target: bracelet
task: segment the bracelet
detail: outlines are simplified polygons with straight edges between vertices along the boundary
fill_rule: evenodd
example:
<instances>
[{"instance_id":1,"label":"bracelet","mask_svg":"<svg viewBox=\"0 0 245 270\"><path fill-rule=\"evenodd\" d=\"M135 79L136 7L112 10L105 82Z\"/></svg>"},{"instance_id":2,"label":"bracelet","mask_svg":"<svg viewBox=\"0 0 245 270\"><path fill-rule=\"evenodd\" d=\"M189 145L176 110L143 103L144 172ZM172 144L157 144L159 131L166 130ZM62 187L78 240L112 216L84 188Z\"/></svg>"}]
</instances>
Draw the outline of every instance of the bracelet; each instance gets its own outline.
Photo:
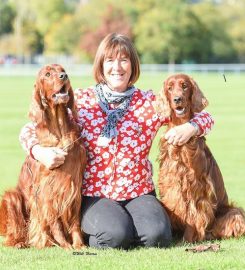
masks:
<instances>
[{"instance_id":1,"label":"bracelet","mask_svg":"<svg viewBox=\"0 0 245 270\"><path fill-rule=\"evenodd\" d=\"M197 123L192 121L189 121L190 124L195 128L196 132L195 136L199 135L199 131L200 131L199 127Z\"/></svg>"}]
</instances>

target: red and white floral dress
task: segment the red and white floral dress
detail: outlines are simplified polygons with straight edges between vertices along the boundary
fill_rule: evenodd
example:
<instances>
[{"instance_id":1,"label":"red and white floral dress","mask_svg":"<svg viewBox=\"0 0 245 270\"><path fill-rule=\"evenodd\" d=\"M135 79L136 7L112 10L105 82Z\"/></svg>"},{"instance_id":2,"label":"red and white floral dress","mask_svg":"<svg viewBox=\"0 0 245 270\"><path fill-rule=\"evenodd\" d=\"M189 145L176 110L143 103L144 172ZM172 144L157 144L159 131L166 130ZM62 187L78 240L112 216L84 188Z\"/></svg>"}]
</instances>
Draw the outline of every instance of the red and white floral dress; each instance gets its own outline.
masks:
<instances>
[{"instance_id":1,"label":"red and white floral dress","mask_svg":"<svg viewBox=\"0 0 245 270\"><path fill-rule=\"evenodd\" d=\"M141 195L146 194L154 190L154 186L152 178L152 166L148 156L153 140L159 128L163 125L168 123L168 118L161 119L155 110L153 105L156 98L152 91L144 92L138 89L135 90L128 109L123 118L119 120L117 127L118 132L118 136L112 139L107 147L97 146L97 140L106 122L106 115L99 106L93 87L82 90L78 88L75 92L75 96L76 104L78 109L79 123L82 127L82 135L87 152L88 160L83 179L83 185L82 192L84 196L99 197L104 197L119 201L131 199ZM35 123L29 123L21 129L20 141L23 147L28 153L33 146L38 143L35 132ZM193 122L197 123L203 135L207 134L213 125L213 118L206 112L202 112L193 117Z\"/></svg>"}]
</instances>

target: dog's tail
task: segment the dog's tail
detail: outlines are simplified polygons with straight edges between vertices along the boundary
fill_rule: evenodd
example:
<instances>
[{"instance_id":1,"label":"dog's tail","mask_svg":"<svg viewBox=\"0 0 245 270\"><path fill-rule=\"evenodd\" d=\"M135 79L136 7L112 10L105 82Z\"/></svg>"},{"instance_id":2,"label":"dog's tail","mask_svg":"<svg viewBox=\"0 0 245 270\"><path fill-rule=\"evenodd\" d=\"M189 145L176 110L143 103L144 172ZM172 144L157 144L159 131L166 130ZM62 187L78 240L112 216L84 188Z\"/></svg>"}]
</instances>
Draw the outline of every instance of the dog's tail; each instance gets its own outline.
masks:
<instances>
[{"instance_id":1,"label":"dog's tail","mask_svg":"<svg viewBox=\"0 0 245 270\"><path fill-rule=\"evenodd\" d=\"M6 201L4 200L2 200L0 206L0 235L5 236L7 232L7 208Z\"/></svg>"},{"instance_id":2,"label":"dog's tail","mask_svg":"<svg viewBox=\"0 0 245 270\"><path fill-rule=\"evenodd\" d=\"M8 246L15 246L19 243L26 243L27 227L27 220L28 214L25 206L23 194L17 189L13 189L15 190L6 191L2 197L0 208L0 235L6 236L6 240L4 244Z\"/></svg>"},{"instance_id":3,"label":"dog's tail","mask_svg":"<svg viewBox=\"0 0 245 270\"><path fill-rule=\"evenodd\" d=\"M245 213L243 209L238 207L234 206L233 202L232 204L220 207L218 213L217 213L214 225L212 229L212 233L215 238L226 238L235 237L237 238L241 236L245 235Z\"/></svg>"}]
</instances>

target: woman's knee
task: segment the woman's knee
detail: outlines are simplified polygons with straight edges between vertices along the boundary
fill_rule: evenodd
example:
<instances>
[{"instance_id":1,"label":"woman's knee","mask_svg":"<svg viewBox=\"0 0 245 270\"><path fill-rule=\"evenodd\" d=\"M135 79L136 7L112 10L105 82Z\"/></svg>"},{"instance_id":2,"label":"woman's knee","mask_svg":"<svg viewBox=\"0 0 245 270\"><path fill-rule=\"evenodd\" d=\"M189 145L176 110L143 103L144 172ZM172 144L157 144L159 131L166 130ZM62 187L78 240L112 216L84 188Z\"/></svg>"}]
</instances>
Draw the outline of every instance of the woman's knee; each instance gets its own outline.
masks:
<instances>
[{"instance_id":1,"label":"woman's knee","mask_svg":"<svg viewBox=\"0 0 245 270\"><path fill-rule=\"evenodd\" d=\"M136 230L136 234L137 243L144 246L149 247L167 247L171 242L172 238L170 221L168 216L165 210L154 195L143 195L131 201L126 207L133 219Z\"/></svg>"},{"instance_id":2,"label":"woman's knee","mask_svg":"<svg viewBox=\"0 0 245 270\"><path fill-rule=\"evenodd\" d=\"M164 226L151 227L146 231L145 232L143 236L142 234L142 241L145 247L165 247L169 246L172 240L172 235L170 226L167 224Z\"/></svg>"},{"instance_id":3,"label":"woman's knee","mask_svg":"<svg viewBox=\"0 0 245 270\"><path fill-rule=\"evenodd\" d=\"M89 238L89 246L99 248L121 248L125 249L129 248L133 240L133 232L131 228L129 227L119 227L111 228L113 227L109 227L102 230L94 235L90 235Z\"/></svg>"},{"instance_id":4,"label":"woman's knee","mask_svg":"<svg viewBox=\"0 0 245 270\"><path fill-rule=\"evenodd\" d=\"M101 248L106 248L110 247L115 248L128 248L133 237L133 232L134 228L132 219L124 208L117 202L106 199L87 199L87 207L83 207L82 229L84 232L90 246Z\"/></svg>"}]
</instances>

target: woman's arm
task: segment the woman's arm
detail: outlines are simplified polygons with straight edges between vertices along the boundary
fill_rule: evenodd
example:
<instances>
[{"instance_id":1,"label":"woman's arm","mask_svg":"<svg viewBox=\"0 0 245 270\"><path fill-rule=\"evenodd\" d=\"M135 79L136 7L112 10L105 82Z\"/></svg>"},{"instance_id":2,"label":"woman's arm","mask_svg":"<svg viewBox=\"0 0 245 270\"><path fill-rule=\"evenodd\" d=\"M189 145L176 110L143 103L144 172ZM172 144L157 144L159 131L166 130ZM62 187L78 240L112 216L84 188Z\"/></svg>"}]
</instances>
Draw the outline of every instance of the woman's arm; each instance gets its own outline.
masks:
<instances>
[{"instance_id":1,"label":"woman's arm","mask_svg":"<svg viewBox=\"0 0 245 270\"><path fill-rule=\"evenodd\" d=\"M170 129L165 135L165 139L171 144L176 145L182 145L188 141L192 136L204 136L208 134L212 128L214 124L214 121L212 117L208 112L204 111L203 111L193 116L195 117L188 122Z\"/></svg>"},{"instance_id":2,"label":"woman's arm","mask_svg":"<svg viewBox=\"0 0 245 270\"><path fill-rule=\"evenodd\" d=\"M22 147L27 154L31 154L30 151L34 145L38 144L39 143L36 135L35 127L36 125L32 122L30 122L23 126L22 128L19 135L19 140Z\"/></svg>"},{"instance_id":3,"label":"woman's arm","mask_svg":"<svg viewBox=\"0 0 245 270\"><path fill-rule=\"evenodd\" d=\"M188 122L170 129L165 135L165 139L171 144L178 145L182 145L188 141L192 136L204 136L208 134L214 125L214 121L211 115L207 111L203 111L199 113L196 113L194 117ZM158 96L158 99L151 91L147 91L149 92L149 96L153 103L153 107L158 115L161 125L167 125L171 119L169 118L170 110L167 100L162 96Z\"/></svg>"},{"instance_id":4,"label":"woman's arm","mask_svg":"<svg viewBox=\"0 0 245 270\"><path fill-rule=\"evenodd\" d=\"M57 147L44 147L40 145L39 144L37 136L36 137L35 124L33 123L27 123L21 130L19 137L20 143L23 148L27 153L29 155L33 158L39 161L46 167L49 169L53 169L60 166L60 165L64 163L65 157L68 153Z\"/></svg>"},{"instance_id":5,"label":"woman's arm","mask_svg":"<svg viewBox=\"0 0 245 270\"><path fill-rule=\"evenodd\" d=\"M47 168L52 169L59 166L64 163L65 157L68 153L57 147L44 147L40 145L37 137L35 129L36 124L31 122L25 125L21 130L19 138L22 148L26 151L28 155L39 161L47 167ZM76 89L74 92L74 96L75 106L78 112L82 105L84 100L83 97L83 89ZM71 119L75 121L72 117L71 111L68 111ZM82 123L77 123L82 129Z\"/></svg>"}]
</instances>

